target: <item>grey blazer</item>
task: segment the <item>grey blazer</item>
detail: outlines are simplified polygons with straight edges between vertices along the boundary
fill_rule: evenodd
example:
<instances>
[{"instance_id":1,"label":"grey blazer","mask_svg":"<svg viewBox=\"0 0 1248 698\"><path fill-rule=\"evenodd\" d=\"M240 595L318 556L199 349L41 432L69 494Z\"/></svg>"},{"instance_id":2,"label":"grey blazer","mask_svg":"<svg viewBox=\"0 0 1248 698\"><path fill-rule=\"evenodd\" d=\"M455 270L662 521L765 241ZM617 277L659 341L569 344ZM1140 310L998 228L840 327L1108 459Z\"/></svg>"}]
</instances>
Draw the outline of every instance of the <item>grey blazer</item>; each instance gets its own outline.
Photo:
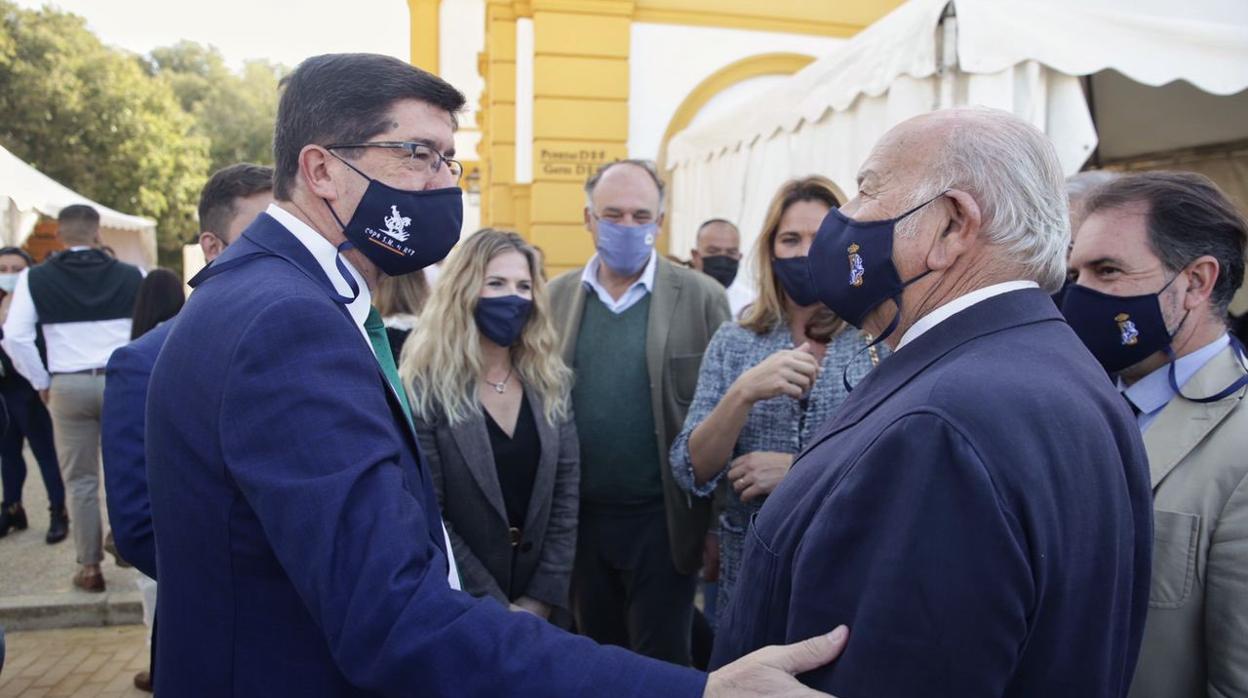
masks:
<instances>
[{"instance_id":1,"label":"grey blazer","mask_svg":"<svg viewBox=\"0 0 1248 698\"><path fill-rule=\"evenodd\" d=\"M441 413L430 421L414 416L421 449L430 469L464 590L476 596L491 596L505 605L523 595L555 607L567 609L570 578L575 553L579 492L579 447L571 413L561 424L551 425L545 418L541 399L526 387L525 395L535 419L541 448L540 458L526 520L518 541L513 544L483 411L452 427Z\"/></svg>"},{"instance_id":2,"label":"grey blazer","mask_svg":"<svg viewBox=\"0 0 1248 698\"><path fill-rule=\"evenodd\" d=\"M1248 696L1248 391L1246 387L1217 402L1200 404L1174 397L1143 435L1149 460L1154 499L1154 542L1149 609L1130 698L1168 698ZM1229 346L1202 367L1182 389L1185 394L1196 396L1211 395L1234 382L1248 370Z\"/></svg>"}]
</instances>

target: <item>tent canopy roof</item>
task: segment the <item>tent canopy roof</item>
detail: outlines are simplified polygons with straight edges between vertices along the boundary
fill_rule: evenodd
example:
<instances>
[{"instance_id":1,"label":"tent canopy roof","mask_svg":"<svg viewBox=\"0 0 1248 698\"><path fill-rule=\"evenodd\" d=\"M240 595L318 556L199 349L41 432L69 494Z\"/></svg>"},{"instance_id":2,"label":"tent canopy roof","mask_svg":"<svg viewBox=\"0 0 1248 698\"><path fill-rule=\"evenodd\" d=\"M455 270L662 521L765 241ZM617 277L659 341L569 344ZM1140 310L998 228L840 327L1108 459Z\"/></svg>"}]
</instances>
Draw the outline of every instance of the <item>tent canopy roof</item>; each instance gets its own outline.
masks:
<instances>
[{"instance_id":1,"label":"tent canopy roof","mask_svg":"<svg viewBox=\"0 0 1248 698\"><path fill-rule=\"evenodd\" d=\"M0 200L7 197L20 212L35 212L53 218L65 207L74 204L86 204L95 208L101 215L101 227L123 230L131 230L154 234L156 224L154 220L144 217L126 214L99 204L57 182L22 160L0 145Z\"/></svg>"},{"instance_id":2,"label":"tent canopy roof","mask_svg":"<svg viewBox=\"0 0 1248 698\"><path fill-rule=\"evenodd\" d=\"M1067 75L1084 76L1112 69L1137 83L1155 87L1181 80L1213 95L1231 95L1248 89L1248 4L1238 0L1190 0L1179 7L1163 0L1135 0L1128 9L1109 0L911 0L784 82L731 113L679 133L669 145L668 167L716 155L821 120L827 112L848 110L860 95L882 96L899 77L928 78L937 73L940 65L937 25L947 5L952 4L957 17L957 69L964 74L992 74L1030 60Z\"/></svg>"}]
</instances>

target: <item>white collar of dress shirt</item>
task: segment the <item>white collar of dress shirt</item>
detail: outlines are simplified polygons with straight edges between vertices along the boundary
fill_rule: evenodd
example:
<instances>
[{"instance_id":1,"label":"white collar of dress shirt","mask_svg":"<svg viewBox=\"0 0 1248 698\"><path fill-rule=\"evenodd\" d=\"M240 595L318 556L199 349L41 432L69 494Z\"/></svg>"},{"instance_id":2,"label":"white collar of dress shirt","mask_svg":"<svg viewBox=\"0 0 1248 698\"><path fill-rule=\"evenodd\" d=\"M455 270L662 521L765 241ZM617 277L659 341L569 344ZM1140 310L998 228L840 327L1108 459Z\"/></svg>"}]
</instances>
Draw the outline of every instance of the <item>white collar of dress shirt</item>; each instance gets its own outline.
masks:
<instances>
[{"instance_id":1,"label":"white collar of dress shirt","mask_svg":"<svg viewBox=\"0 0 1248 698\"><path fill-rule=\"evenodd\" d=\"M1117 380L1119 389L1144 415L1151 415L1159 411L1174 398L1174 392L1169 383L1168 375L1170 366L1169 362L1127 387L1119 376ZM1181 389L1201 369L1230 343L1229 335L1224 333L1217 339L1196 350L1177 359L1174 363L1176 382Z\"/></svg>"},{"instance_id":2,"label":"white collar of dress shirt","mask_svg":"<svg viewBox=\"0 0 1248 698\"><path fill-rule=\"evenodd\" d=\"M352 291L335 264L339 254L335 246L316 231L301 220L275 203L271 203L265 212L276 220L295 236L313 256L333 285L336 291L345 296L350 296ZM344 257L343 262L358 284L359 294L347 307L356 324L363 328L371 306L371 294L365 281L349 260Z\"/></svg>"},{"instance_id":3,"label":"white collar of dress shirt","mask_svg":"<svg viewBox=\"0 0 1248 698\"><path fill-rule=\"evenodd\" d=\"M984 300L1012 291L1039 287L1038 283L1031 281L1017 280L995 284L981 288L954 299L938 307L916 321L903 335L894 352L898 351L904 346L954 315Z\"/></svg>"},{"instance_id":4,"label":"white collar of dress shirt","mask_svg":"<svg viewBox=\"0 0 1248 698\"><path fill-rule=\"evenodd\" d=\"M625 291L626 295L639 285L643 286L646 291L652 291L656 274L657 262L657 253L652 249L650 257L639 278ZM582 273L582 282L597 291L607 291L598 278L599 267L601 263L599 254L595 253L586 265Z\"/></svg>"}]
</instances>

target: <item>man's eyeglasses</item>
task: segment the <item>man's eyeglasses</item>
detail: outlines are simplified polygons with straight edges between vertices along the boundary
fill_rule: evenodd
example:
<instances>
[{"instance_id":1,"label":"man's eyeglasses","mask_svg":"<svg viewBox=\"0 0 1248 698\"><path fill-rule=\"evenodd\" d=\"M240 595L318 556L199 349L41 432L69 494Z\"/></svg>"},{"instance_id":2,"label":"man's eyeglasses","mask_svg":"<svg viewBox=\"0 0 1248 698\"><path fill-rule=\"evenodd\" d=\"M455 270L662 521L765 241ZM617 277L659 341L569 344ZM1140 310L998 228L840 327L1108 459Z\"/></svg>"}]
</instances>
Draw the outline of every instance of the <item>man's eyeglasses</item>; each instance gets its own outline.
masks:
<instances>
[{"instance_id":1,"label":"man's eyeglasses","mask_svg":"<svg viewBox=\"0 0 1248 698\"><path fill-rule=\"evenodd\" d=\"M329 150L356 148L375 148L398 149L407 151L416 171L421 173L430 172L437 173L445 163L458 184L463 174L463 167L460 162L446 157L432 147L424 143L403 141L399 142L380 141L363 143L345 144L333 144L325 147Z\"/></svg>"}]
</instances>

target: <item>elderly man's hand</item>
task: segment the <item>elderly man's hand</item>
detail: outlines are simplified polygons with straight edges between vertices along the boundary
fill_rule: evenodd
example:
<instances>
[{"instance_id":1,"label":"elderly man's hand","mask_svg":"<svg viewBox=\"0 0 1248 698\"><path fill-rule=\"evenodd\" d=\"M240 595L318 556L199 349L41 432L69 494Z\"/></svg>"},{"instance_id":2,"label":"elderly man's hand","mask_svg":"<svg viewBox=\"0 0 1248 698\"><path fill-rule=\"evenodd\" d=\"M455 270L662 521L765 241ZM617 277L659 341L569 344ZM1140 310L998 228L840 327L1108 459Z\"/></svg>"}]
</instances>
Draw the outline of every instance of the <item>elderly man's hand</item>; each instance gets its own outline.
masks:
<instances>
[{"instance_id":1,"label":"elderly man's hand","mask_svg":"<svg viewBox=\"0 0 1248 698\"><path fill-rule=\"evenodd\" d=\"M818 668L833 661L842 651L848 640L847 626L840 626L827 635L819 636L786 646L771 646L760 649L710 674L703 698L743 698L755 696L770 696L784 698L835 698L801 685L793 676Z\"/></svg>"}]
</instances>

